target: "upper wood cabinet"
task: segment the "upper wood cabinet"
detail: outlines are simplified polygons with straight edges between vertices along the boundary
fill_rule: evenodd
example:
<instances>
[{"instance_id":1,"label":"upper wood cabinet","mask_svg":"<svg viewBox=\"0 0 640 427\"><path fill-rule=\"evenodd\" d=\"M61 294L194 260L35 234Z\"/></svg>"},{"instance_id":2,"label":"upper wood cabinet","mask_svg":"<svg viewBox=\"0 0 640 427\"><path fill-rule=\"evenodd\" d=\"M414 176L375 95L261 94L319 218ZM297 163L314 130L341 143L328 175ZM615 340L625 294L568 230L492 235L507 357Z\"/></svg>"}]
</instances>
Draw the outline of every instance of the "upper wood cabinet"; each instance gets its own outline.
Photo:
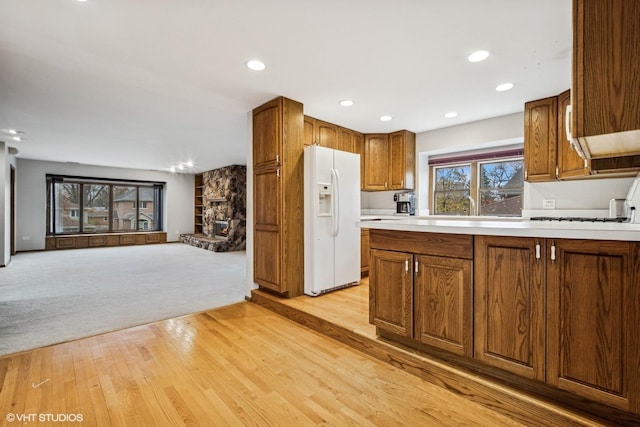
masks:
<instances>
[{"instance_id":1,"label":"upper wood cabinet","mask_svg":"<svg viewBox=\"0 0 640 427\"><path fill-rule=\"evenodd\" d=\"M557 126L557 153L558 179L567 179L577 177L584 177L590 175L590 164L589 160L583 159L577 152L569 142L567 137L566 122L565 118L567 108L570 104L571 100L570 89L557 96L557 107L558 111Z\"/></svg>"},{"instance_id":2,"label":"upper wood cabinet","mask_svg":"<svg viewBox=\"0 0 640 427\"><path fill-rule=\"evenodd\" d=\"M556 179L556 155L557 133L557 97L552 97L525 103L524 132L524 157L525 177L526 181L548 181Z\"/></svg>"},{"instance_id":3,"label":"upper wood cabinet","mask_svg":"<svg viewBox=\"0 0 640 427\"><path fill-rule=\"evenodd\" d=\"M354 153L360 154L360 187L362 191L364 189L365 175L365 151L364 136L362 133L354 132L353 137L354 149Z\"/></svg>"},{"instance_id":4,"label":"upper wood cabinet","mask_svg":"<svg viewBox=\"0 0 640 427\"><path fill-rule=\"evenodd\" d=\"M303 175L304 123L301 103L285 98L279 97L253 110L254 210L254 281L260 286L290 297L299 295L303 292L304 274L304 239L303 216L299 214L303 209Z\"/></svg>"},{"instance_id":5,"label":"upper wood cabinet","mask_svg":"<svg viewBox=\"0 0 640 427\"><path fill-rule=\"evenodd\" d=\"M387 134L365 134L365 151L364 160L365 164L364 189L368 191L413 189L415 185L415 134L405 130Z\"/></svg>"},{"instance_id":6,"label":"upper wood cabinet","mask_svg":"<svg viewBox=\"0 0 640 427\"><path fill-rule=\"evenodd\" d=\"M558 96L551 97L525 103L524 161L525 165L525 180L532 182L551 181L559 179L567 179L590 176L590 162L582 159L569 142L566 135L565 120L565 112L570 102L570 91L566 91Z\"/></svg>"},{"instance_id":7,"label":"upper wood cabinet","mask_svg":"<svg viewBox=\"0 0 640 427\"><path fill-rule=\"evenodd\" d=\"M339 143L338 126L330 123L307 116L304 116L304 145L318 145L329 148L335 149L339 149L338 145Z\"/></svg>"},{"instance_id":8,"label":"upper wood cabinet","mask_svg":"<svg viewBox=\"0 0 640 427\"><path fill-rule=\"evenodd\" d=\"M545 262L544 245L540 239L496 236L476 236L474 256L475 267L474 290L475 328L474 355L477 360L524 377L541 381L545 381Z\"/></svg>"},{"instance_id":9,"label":"upper wood cabinet","mask_svg":"<svg viewBox=\"0 0 640 427\"><path fill-rule=\"evenodd\" d=\"M590 141L588 145L593 158L640 154L640 78L640 24L640 2L633 0L609 0L605 1L585 0L573 0L573 22L572 121L571 133L574 138L586 138ZM630 135L615 135L626 131L637 131Z\"/></svg>"},{"instance_id":10,"label":"upper wood cabinet","mask_svg":"<svg viewBox=\"0 0 640 427\"><path fill-rule=\"evenodd\" d=\"M389 178L389 188L393 190L408 189L413 189L415 185L415 134L406 130L403 130L389 134L390 165Z\"/></svg>"},{"instance_id":11,"label":"upper wood cabinet","mask_svg":"<svg viewBox=\"0 0 640 427\"><path fill-rule=\"evenodd\" d=\"M389 190L389 162L390 158L389 149L389 139L387 134L365 134L365 169L364 190Z\"/></svg>"}]
</instances>

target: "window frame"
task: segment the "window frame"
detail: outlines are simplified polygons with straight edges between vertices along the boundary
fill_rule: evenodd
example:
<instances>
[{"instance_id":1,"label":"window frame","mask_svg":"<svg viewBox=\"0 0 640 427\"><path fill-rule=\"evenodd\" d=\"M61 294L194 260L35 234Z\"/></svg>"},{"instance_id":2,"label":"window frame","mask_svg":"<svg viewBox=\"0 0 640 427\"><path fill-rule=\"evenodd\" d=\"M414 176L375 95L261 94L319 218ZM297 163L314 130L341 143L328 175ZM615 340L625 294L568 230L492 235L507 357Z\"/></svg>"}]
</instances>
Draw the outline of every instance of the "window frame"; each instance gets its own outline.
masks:
<instances>
[{"instance_id":1,"label":"window frame","mask_svg":"<svg viewBox=\"0 0 640 427\"><path fill-rule=\"evenodd\" d=\"M138 181L89 177L51 175L47 174L46 178L47 202L47 225L46 236L53 236L109 234L134 233L144 231L163 231L162 209L165 182L152 181ZM108 186L108 230L88 231L84 230L84 185L95 185ZM57 226L56 221L56 206L59 201L55 190L57 184L67 184L79 184L78 191L80 195L78 207L74 208L77 212L78 224L77 231L56 231ZM114 229L115 208L117 203L114 199L114 186L127 186L136 188L135 213L136 229ZM154 228L138 229L138 219L140 214L139 201L141 188L148 188L152 190L154 207L153 205Z\"/></svg>"},{"instance_id":2,"label":"window frame","mask_svg":"<svg viewBox=\"0 0 640 427\"><path fill-rule=\"evenodd\" d=\"M469 192L471 196L476 204L476 216L496 216L494 215L481 215L480 196L481 192L480 183L481 164L496 163L506 161L521 161L524 169L524 156L520 154L516 155L507 155L503 157L499 157L469 158L467 161L463 158L458 158L450 163L442 163L429 165L429 179L430 183L429 200L430 215L439 216L466 216L463 214L454 214L446 213L440 214L436 213L435 199L436 185L436 169L451 168L470 165L470 188ZM522 189L524 199L524 180ZM511 217L506 215L503 217Z\"/></svg>"}]
</instances>

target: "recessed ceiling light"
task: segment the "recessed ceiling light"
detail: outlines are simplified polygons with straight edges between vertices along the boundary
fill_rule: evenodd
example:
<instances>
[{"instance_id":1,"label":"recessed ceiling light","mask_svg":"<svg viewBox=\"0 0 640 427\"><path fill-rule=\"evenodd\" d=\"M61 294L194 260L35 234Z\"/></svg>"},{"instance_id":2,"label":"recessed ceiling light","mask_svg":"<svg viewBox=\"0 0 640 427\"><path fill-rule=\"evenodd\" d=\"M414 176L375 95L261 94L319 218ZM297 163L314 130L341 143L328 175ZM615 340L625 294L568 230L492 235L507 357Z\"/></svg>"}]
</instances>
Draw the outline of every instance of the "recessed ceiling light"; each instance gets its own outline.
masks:
<instances>
[{"instance_id":1,"label":"recessed ceiling light","mask_svg":"<svg viewBox=\"0 0 640 427\"><path fill-rule=\"evenodd\" d=\"M384 122L391 121L393 117L386 115L379 117L379 120Z\"/></svg>"},{"instance_id":2,"label":"recessed ceiling light","mask_svg":"<svg viewBox=\"0 0 640 427\"><path fill-rule=\"evenodd\" d=\"M474 52L470 55L467 58L469 62L479 62L484 60L488 58L489 54L489 52L484 50L480 50L475 52Z\"/></svg>"},{"instance_id":3,"label":"recessed ceiling light","mask_svg":"<svg viewBox=\"0 0 640 427\"><path fill-rule=\"evenodd\" d=\"M176 170L175 166L171 166L169 169L171 173L175 173L176 171Z\"/></svg>"},{"instance_id":4,"label":"recessed ceiling light","mask_svg":"<svg viewBox=\"0 0 640 427\"><path fill-rule=\"evenodd\" d=\"M8 129L7 132L10 134L16 135L18 132L16 130L12 129Z\"/></svg>"},{"instance_id":5,"label":"recessed ceiling light","mask_svg":"<svg viewBox=\"0 0 640 427\"><path fill-rule=\"evenodd\" d=\"M193 168L194 164L193 161L188 161L187 160L186 165L188 168Z\"/></svg>"},{"instance_id":6,"label":"recessed ceiling light","mask_svg":"<svg viewBox=\"0 0 640 427\"><path fill-rule=\"evenodd\" d=\"M181 163L179 164L178 165L178 169L180 170L184 170L184 165L185 164Z\"/></svg>"},{"instance_id":7,"label":"recessed ceiling light","mask_svg":"<svg viewBox=\"0 0 640 427\"><path fill-rule=\"evenodd\" d=\"M256 71L260 71L265 70L266 66L262 61L256 60L251 60L246 63L247 67L252 70Z\"/></svg>"},{"instance_id":8,"label":"recessed ceiling light","mask_svg":"<svg viewBox=\"0 0 640 427\"><path fill-rule=\"evenodd\" d=\"M16 141L21 141L22 139L21 137L15 136L11 138Z\"/></svg>"},{"instance_id":9,"label":"recessed ceiling light","mask_svg":"<svg viewBox=\"0 0 640 427\"><path fill-rule=\"evenodd\" d=\"M443 115L445 116L443 117L448 118L453 118L457 116L457 112L449 112Z\"/></svg>"},{"instance_id":10,"label":"recessed ceiling light","mask_svg":"<svg viewBox=\"0 0 640 427\"><path fill-rule=\"evenodd\" d=\"M504 83L502 84L501 84L496 87L496 91L502 92L503 91L507 91L513 88L515 84L511 83Z\"/></svg>"},{"instance_id":11,"label":"recessed ceiling light","mask_svg":"<svg viewBox=\"0 0 640 427\"><path fill-rule=\"evenodd\" d=\"M339 100L339 104L344 107L349 107L353 105L354 105L354 101L349 99L345 99L340 101Z\"/></svg>"}]
</instances>

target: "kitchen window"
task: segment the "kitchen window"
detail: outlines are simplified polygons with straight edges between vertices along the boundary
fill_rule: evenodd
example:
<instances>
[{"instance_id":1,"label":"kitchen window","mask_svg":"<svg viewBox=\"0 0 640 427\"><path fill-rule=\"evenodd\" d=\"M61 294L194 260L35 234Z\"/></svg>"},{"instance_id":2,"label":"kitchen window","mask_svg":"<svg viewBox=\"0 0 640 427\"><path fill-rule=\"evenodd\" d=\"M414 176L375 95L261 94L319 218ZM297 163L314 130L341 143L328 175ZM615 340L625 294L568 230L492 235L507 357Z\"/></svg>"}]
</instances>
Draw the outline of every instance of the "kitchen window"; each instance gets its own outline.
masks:
<instances>
[{"instance_id":1,"label":"kitchen window","mask_svg":"<svg viewBox=\"0 0 640 427\"><path fill-rule=\"evenodd\" d=\"M162 231L161 215L163 183L145 182L129 182L105 179L47 175L47 235L80 234L149 231Z\"/></svg>"},{"instance_id":2,"label":"kitchen window","mask_svg":"<svg viewBox=\"0 0 640 427\"><path fill-rule=\"evenodd\" d=\"M441 158L430 161L430 175L433 188L430 197L431 214L438 215L521 216L523 199L523 163L522 150L510 150L499 152L487 153L451 158Z\"/></svg>"}]
</instances>

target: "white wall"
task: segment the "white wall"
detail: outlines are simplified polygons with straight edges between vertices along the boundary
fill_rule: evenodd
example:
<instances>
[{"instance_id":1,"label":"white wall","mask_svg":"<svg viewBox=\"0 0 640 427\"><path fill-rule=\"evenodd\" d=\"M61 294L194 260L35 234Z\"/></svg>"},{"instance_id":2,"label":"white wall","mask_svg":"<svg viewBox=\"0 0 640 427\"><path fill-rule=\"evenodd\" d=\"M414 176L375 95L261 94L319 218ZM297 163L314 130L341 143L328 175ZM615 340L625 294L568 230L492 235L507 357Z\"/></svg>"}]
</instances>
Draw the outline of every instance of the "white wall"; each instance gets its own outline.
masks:
<instances>
[{"instance_id":1,"label":"white wall","mask_svg":"<svg viewBox=\"0 0 640 427\"><path fill-rule=\"evenodd\" d=\"M25 159L19 159L17 164L16 191L16 247L17 251L41 250L45 248L46 223L46 174L53 174L116 179L123 179L166 182L164 197L163 222L163 227L167 234L167 241L178 241L180 233L193 233L194 205L194 179L192 174L173 174L165 172L83 165L42 161Z\"/></svg>"}]
</instances>

